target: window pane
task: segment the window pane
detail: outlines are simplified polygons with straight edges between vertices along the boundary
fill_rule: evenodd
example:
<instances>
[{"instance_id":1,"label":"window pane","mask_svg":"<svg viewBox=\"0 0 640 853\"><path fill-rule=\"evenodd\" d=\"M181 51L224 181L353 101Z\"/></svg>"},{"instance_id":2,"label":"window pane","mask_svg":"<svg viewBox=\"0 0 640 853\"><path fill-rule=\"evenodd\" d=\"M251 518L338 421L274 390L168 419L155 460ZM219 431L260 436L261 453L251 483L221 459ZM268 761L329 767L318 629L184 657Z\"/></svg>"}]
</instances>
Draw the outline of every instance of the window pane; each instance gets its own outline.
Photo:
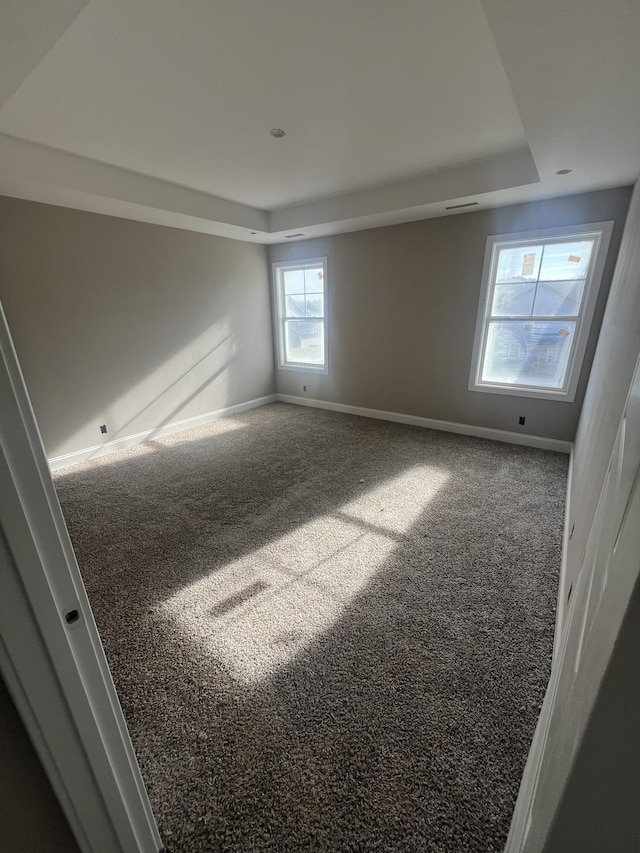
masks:
<instances>
[{"instance_id":1,"label":"window pane","mask_svg":"<svg viewBox=\"0 0 640 853\"><path fill-rule=\"evenodd\" d=\"M322 267L308 269L304 270L306 293L323 293L324 289L324 273Z\"/></svg>"},{"instance_id":2,"label":"window pane","mask_svg":"<svg viewBox=\"0 0 640 853\"><path fill-rule=\"evenodd\" d=\"M493 301L491 311L491 316L531 316L536 286L535 283L523 282L515 284L497 284L494 289Z\"/></svg>"},{"instance_id":3,"label":"window pane","mask_svg":"<svg viewBox=\"0 0 640 853\"><path fill-rule=\"evenodd\" d=\"M283 272L284 288L285 295L296 294L304 294L304 270L286 270Z\"/></svg>"},{"instance_id":4,"label":"window pane","mask_svg":"<svg viewBox=\"0 0 640 853\"><path fill-rule=\"evenodd\" d=\"M564 388L568 362L577 325L572 321L497 321L489 323L487 342L480 381L506 385L533 386L556 389Z\"/></svg>"},{"instance_id":5,"label":"window pane","mask_svg":"<svg viewBox=\"0 0 640 853\"><path fill-rule=\"evenodd\" d=\"M284 338L285 346L285 358L288 363L296 362L305 364L318 365L324 365L324 321L294 320L285 320Z\"/></svg>"},{"instance_id":6,"label":"window pane","mask_svg":"<svg viewBox=\"0 0 640 853\"><path fill-rule=\"evenodd\" d=\"M579 281L569 281L539 282L534 307L533 315L554 316L578 316L585 280Z\"/></svg>"},{"instance_id":7,"label":"window pane","mask_svg":"<svg viewBox=\"0 0 640 853\"><path fill-rule=\"evenodd\" d=\"M526 281L536 281L538 276L542 254L542 246L526 246L522 247L511 247L499 250L496 278L496 283Z\"/></svg>"},{"instance_id":8,"label":"window pane","mask_svg":"<svg viewBox=\"0 0 640 853\"><path fill-rule=\"evenodd\" d=\"M321 294L317 294L307 294L306 299L306 317L322 317L324 314L324 296Z\"/></svg>"},{"instance_id":9,"label":"window pane","mask_svg":"<svg viewBox=\"0 0 640 853\"><path fill-rule=\"evenodd\" d=\"M540 280L574 280L586 278L593 246L593 241L574 241L557 244L550 244L546 246L540 272Z\"/></svg>"},{"instance_id":10,"label":"window pane","mask_svg":"<svg viewBox=\"0 0 640 853\"><path fill-rule=\"evenodd\" d=\"M296 295L294 296L286 296L286 304L285 309L287 317L305 317L305 299L304 295Z\"/></svg>"}]
</instances>

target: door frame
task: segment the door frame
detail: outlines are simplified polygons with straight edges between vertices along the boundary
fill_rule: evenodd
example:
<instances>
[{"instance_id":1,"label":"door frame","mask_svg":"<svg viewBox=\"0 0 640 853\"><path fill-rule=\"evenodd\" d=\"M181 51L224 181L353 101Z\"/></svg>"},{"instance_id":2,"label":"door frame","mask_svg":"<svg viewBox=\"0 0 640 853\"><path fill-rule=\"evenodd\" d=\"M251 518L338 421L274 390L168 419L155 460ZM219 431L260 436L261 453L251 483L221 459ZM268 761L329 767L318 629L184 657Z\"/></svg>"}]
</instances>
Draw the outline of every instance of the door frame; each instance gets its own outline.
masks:
<instances>
[{"instance_id":1,"label":"door frame","mask_svg":"<svg viewBox=\"0 0 640 853\"><path fill-rule=\"evenodd\" d=\"M157 853L163 848L54 487L47 459L1 303L0 308L0 591L0 669L82 853Z\"/></svg>"}]
</instances>

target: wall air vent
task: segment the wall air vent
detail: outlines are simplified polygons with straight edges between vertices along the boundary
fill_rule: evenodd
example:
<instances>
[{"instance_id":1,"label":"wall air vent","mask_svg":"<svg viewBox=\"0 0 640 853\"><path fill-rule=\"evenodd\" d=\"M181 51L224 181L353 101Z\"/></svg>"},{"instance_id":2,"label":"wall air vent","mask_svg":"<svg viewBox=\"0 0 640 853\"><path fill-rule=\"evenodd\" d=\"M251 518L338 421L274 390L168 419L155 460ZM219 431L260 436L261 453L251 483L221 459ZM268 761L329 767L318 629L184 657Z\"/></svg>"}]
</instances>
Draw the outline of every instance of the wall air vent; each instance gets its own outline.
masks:
<instances>
[{"instance_id":1,"label":"wall air vent","mask_svg":"<svg viewBox=\"0 0 640 853\"><path fill-rule=\"evenodd\" d=\"M448 206L444 209L449 210L465 208L473 206L477 206L479 203L476 201L472 202L466 203L450 206Z\"/></svg>"}]
</instances>

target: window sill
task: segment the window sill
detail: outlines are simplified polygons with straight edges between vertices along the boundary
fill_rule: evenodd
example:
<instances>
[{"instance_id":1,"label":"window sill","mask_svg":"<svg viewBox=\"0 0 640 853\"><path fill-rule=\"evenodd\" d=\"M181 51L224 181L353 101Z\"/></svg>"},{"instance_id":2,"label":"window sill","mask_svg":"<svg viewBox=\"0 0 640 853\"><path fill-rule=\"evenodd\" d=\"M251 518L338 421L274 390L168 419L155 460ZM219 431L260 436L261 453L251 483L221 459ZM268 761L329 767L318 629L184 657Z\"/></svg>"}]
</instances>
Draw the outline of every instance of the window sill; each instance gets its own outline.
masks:
<instances>
[{"instance_id":1,"label":"window sill","mask_svg":"<svg viewBox=\"0 0 640 853\"><path fill-rule=\"evenodd\" d=\"M531 388L524 386L510 386L504 385L483 383L483 384L476 383L469 386L469 390L479 392L512 396L539 399L551 400L570 403L574 402L575 398L575 391L571 392L564 390L558 390L538 388Z\"/></svg>"},{"instance_id":2,"label":"window sill","mask_svg":"<svg viewBox=\"0 0 640 853\"><path fill-rule=\"evenodd\" d=\"M304 364L278 364L278 370L308 373L323 375L328 375L328 368L326 365L322 366L316 366Z\"/></svg>"}]
</instances>

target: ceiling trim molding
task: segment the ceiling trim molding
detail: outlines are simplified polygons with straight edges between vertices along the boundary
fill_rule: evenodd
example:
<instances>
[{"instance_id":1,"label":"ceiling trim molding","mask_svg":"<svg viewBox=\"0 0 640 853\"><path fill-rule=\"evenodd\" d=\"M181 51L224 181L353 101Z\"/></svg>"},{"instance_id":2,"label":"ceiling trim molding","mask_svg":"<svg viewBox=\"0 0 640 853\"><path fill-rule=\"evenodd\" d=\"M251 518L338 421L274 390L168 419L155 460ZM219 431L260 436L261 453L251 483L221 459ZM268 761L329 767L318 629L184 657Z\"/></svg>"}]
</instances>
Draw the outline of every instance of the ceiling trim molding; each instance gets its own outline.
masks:
<instances>
[{"instance_id":1,"label":"ceiling trim molding","mask_svg":"<svg viewBox=\"0 0 640 853\"><path fill-rule=\"evenodd\" d=\"M346 193L300 205L288 206L271 212L269 219L270 232L274 234L288 230L378 214L387 211L396 211L438 202L450 201L504 189L538 183L540 179L530 149L526 146L511 151L448 168L423 174L412 178L359 191Z\"/></svg>"},{"instance_id":2,"label":"ceiling trim molding","mask_svg":"<svg viewBox=\"0 0 640 853\"><path fill-rule=\"evenodd\" d=\"M259 242L278 242L290 229L327 227L334 231L370 227L370 221L388 225L401 218L422 218L427 206L539 183L539 176L530 151L527 147L389 184L271 211L265 211L19 138L0 133L0 194L62 206L238 239Z\"/></svg>"},{"instance_id":3,"label":"ceiling trim molding","mask_svg":"<svg viewBox=\"0 0 640 853\"><path fill-rule=\"evenodd\" d=\"M168 212L182 217L258 231L268 231L268 212L97 161L0 133L0 192L49 203L74 206L73 199L85 196L83 209L89 209L89 197L111 200L111 209L119 206L122 212L114 215L126 215L125 208L130 204L138 208L137 215L131 217L139 220L143 209Z\"/></svg>"}]
</instances>

